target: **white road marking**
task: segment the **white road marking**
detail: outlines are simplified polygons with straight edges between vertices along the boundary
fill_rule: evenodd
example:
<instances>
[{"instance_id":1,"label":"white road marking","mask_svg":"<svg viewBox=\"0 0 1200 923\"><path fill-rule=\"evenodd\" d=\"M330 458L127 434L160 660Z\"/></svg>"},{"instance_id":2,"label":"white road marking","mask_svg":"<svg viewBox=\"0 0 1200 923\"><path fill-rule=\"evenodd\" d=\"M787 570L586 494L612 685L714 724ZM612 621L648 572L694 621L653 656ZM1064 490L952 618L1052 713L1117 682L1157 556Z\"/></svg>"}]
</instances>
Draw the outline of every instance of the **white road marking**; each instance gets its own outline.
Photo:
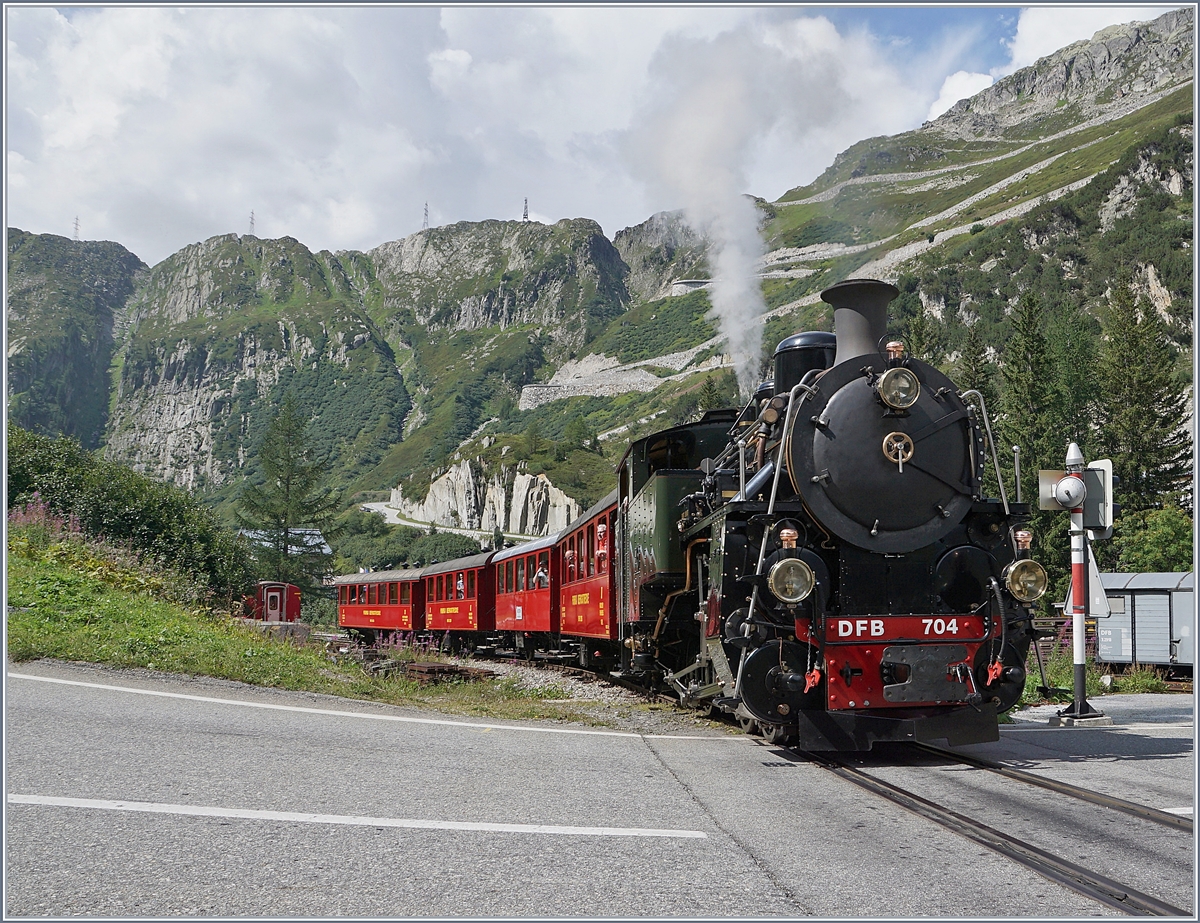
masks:
<instances>
[{"instance_id":1,"label":"white road marking","mask_svg":"<svg viewBox=\"0 0 1200 923\"><path fill-rule=\"evenodd\" d=\"M244 701L85 682L9 672L7 676L11 678L96 689L225 705L341 717L489 730L523 731L540 733L603 736L639 739L669 739L748 742L749 738L744 736L662 735L644 735L628 732L479 723L378 714Z\"/></svg>"},{"instance_id":2,"label":"white road marking","mask_svg":"<svg viewBox=\"0 0 1200 923\"><path fill-rule=\"evenodd\" d=\"M1108 726L1100 726L1091 729L1102 729L1106 731L1177 729L1194 730L1194 724L1174 724L1149 722L1134 724L1116 724ZM1059 732L1087 730L1089 728L1078 728L1063 726L1050 726L1046 725L1024 726L1001 725L1000 729L1005 732L1013 732L1052 731Z\"/></svg>"},{"instance_id":3,"label":"white road marking","mask_svg":"<svg viewBox=\"0 0 1200 923\"><path fill-rule=\"evenodd\" d=\"M578 836L708 838L706 833L699 831L645 828L594 827L476 822L463 822L275 811L161 803L10 794L7 801L11 804L22 804L178 815L320 824L480 832Z\"/></svg>"},{"instance_id":4,"label":"white road marking","mask_svg":"<svg viewBox=\"0 0 1200 923\"><path fill-rule=\"evenodd\" d=\"M1167 808L1161 809L1166 813L1175 815L1188 816L1192 815L1195 810L1191 807L1178 807L1176 808Z\"/></svg>"}]
</instances>

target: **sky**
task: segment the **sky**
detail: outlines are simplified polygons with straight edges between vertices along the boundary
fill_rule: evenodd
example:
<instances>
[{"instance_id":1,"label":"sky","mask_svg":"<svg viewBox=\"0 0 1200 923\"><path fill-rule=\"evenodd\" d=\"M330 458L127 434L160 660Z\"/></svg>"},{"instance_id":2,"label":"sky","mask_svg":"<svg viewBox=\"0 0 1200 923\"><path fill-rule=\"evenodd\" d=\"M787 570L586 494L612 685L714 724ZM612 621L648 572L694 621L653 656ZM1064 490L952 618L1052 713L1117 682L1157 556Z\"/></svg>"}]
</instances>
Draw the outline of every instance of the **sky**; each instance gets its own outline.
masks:
<instances>
[{"instance_id":1,"label":"sky","mask_svg":"<svg viewBox=\"0 0 1200 923\"><path fill-rule=\"evenodd\" d=\"M735 200L747 192L771 200L818 177L838 153L862 138L908 131L1009 73L1110 24L1155 18L1172 6L768 6L285 6L61 7L8 4L5 8L6 226L73 237L121 242L151 266L189 243L231 232L262 237L293 236L313 250L367 249L421 230L427 203L430 225L521 217L526 198L532 220L592 217L609 237L660 210L682 208L723 235L730 274L755 255L738 244L746 219Z\"/></svg>"}]
</instances>

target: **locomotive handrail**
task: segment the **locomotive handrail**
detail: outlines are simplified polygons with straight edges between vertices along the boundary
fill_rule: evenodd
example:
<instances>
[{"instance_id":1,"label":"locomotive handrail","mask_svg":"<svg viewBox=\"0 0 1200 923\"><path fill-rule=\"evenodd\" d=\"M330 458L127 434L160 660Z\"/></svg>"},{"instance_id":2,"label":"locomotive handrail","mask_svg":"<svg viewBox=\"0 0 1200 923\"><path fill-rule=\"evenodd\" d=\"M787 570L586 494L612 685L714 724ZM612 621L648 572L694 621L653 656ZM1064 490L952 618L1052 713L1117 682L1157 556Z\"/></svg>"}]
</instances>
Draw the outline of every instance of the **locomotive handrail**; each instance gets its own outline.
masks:
<instances>
[{"instance_id":1,"label":"locomotive handrail","mask_svg":"<svg viewBox=\"0 0 1200 923\"><path fill-rule=\"evenodd\" d=\"M817 392L805 383L809 378L822 370L813 369L809 371L800 382L790 390L788 410L777 453L773 483L768 504L767 515L772 514L776 500L779 482L784 462L784 454L795 418L795 409L798 403L797 398L798 392L802 390L807 394L813 394ZM766 541L766 533L761 547L759 560L756 573L761 573L762 564L765 557Z\"/></svg>"},{"instance_id":2,"label":"locomotive handrail","mask_svg":"<svg viewBox=\"0 0 1200 923\"><path fill-rule=\"evenodd\" d=\"M1005 489L1001 475L997 451L990 424L990 420L983 395L977 389L971 389L960 393L963 399L973 395L978 398L993 459L995 473L997 478L998 487L1006 516L1011 515Z\"/></svg>"},{"instance_id":3,"label":"locomotive handrail","mask_svg":"<svg viewBox=\"0 0 1200 923\"><path fill-rule=\"evenodd\" d=\"M777 495L778 486L784 460L784 453L795 417L795 410L798 403L797 396L802 389L807 395L817 393L806 382L822 370L812 369L790 390L787 414L777 453L774 476L767 512L768 517L773 513ZM764 529L755 575L761 577L770 530ZM748 648L743 648L739 662L738 671L735 681L734 696L740 695L742 676ZM758 601L759 589L756 583L753 589L747 616L747 624L753 618ZM739 496L737 499L745 500L745 496Z\"/></svg>"}]
</instances>

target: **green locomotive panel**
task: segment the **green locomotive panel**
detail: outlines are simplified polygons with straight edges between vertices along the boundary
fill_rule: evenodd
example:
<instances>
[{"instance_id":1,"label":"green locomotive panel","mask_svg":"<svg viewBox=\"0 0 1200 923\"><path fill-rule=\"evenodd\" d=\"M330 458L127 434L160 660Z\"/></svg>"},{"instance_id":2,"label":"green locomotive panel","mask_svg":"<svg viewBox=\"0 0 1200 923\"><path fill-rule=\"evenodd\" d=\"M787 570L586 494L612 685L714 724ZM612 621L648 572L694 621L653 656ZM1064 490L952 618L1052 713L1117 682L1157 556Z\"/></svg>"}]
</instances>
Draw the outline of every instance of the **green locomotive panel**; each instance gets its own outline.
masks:
<instances>
[{"instance_id":1,"label":"green locomotive panel","mask_svg":"<svg viewBox=\"0 0 1200 923\"><path fill-rule=\"evenodd\" d=\"M659 470L651 476L629 505L628 532L632 563L632 577L635 585L683 582L686 568L685 552L681 544L677 524L681 514L680 501L683 497L698 490L703 476L702 472L694 470Z\"/></svg>"}]
</instances>

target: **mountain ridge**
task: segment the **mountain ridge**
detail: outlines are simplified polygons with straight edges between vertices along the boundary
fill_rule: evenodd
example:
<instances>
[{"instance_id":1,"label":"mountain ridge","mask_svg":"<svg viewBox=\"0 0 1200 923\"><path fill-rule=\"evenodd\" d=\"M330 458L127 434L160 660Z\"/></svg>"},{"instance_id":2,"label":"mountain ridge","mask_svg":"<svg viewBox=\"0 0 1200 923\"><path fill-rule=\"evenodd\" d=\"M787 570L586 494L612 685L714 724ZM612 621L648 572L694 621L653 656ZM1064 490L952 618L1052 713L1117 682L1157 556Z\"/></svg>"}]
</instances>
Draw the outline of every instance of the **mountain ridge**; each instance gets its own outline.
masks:
<instances>
[{"instance_id":1,"label":"mountain ridge","mask_svg":"<svg viewBox=\"0 0 1200 923\"><path fill-rule=\"evenodd\" d=\"M124 298L101 307L61 298L56 304L100 345L88 368L111 361L107 419L102 428L105 455L201 492L227 510L243 477L257 477L253 454L272 407L286 389L297 391L334 480L345 487L422 505L428 497L474 496L474 522L490 489L491 524L550 523L559 515L511 508L495 492L542 476L584 508L606 491L607 445L697 413L703 383L728 401L734 397L732 377L707 309L708 241L677 212L663 212L607 238L591 218L542 223L488 220L424 230L364 251L311 251L298 241L227 234L189 245L150 268L128 253ZM1183 9L1147 24L1113 27L1024 68L910 133L852 144L815 182L760 205L767 250L760 263L767 348L798 328L829 329L831 319L817 293L847 275L869 273L908 285L894 319L901 333L919 317L946 328L944 362L952 362L961 331L946 326L964 302L932 264L966 259L1019 218L1041 228L1057 202L1086 214L1078 226L1088 247L1144 217L1142 202L1163 195L1163 215L1191 215L1191 9ZM77 342L42 343L38 366L28 345L29 310L51 318L47 293L84 284L83 263L52 263L64 239L9 229L10 305L10 391L17 421L66 432L59 409L34 415L20 397L61 384L66 357L90 355ZM1165 251L1133 263L1136 280L1181 332L1184 287L1176 258ZM1021 245L1061 272L1115 273L1058 259L1059 240L1040 231ZM1003 305L983 299L996 350L1003 345ZM1171 155L1130 155L1150 138ZM458 503L432 504L450 527ZM1090 298L1103 279L1062 297ZM1087 190L1099 177L1108 185L1101 201ZM59 267L44 278L31 269L40 260ZM970 297L983 297L979 282L966 272ZM566 433L571 420L582 421L586 438Z\"/></svg>"}]
</instances>

